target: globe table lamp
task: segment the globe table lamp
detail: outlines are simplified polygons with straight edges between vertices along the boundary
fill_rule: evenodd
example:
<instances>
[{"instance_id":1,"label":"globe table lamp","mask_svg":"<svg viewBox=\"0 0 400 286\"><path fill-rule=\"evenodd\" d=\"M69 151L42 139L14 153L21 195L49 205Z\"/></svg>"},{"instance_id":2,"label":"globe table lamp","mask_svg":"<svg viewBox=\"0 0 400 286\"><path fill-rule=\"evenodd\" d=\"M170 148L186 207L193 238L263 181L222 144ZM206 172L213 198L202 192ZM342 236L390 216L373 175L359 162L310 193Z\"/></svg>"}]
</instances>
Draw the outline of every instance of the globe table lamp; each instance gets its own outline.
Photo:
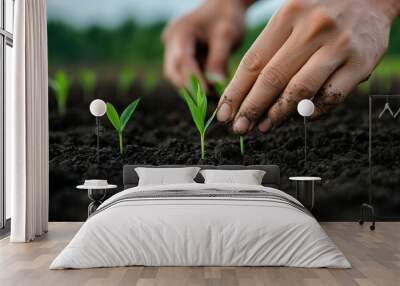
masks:
<instances>
[{"instance_id":1,"label":"globe table lamp","mask_svg":"<svg viewBox=\"0 0 400 286\"><path fill-rule=\"evenodd\" d=\"M103 116L106 112L107 109L106 104L103 100L99 99L95 99L90 103L90 107L89 108L92 115L95 116L96 120L96 124L97 142L97 155L96 153L97 159L97 164L99 165L100 162L99 157L99 143L100 129L100 125L99 118Z\"/></svg>"},{"instance_id":2,"label":"globe table lamp","mask_svg":"<svg viewBox=\"0 0 400 286\"><path fill-rule=\"evenodd\" d=\"M308 99L303 99L298 103L297 108L298 113L304 118L304 147L305 165L307 161L307 117L311 116L314 112L315 111L315 107L312 101Z\"/></svg>"}]
</instances>

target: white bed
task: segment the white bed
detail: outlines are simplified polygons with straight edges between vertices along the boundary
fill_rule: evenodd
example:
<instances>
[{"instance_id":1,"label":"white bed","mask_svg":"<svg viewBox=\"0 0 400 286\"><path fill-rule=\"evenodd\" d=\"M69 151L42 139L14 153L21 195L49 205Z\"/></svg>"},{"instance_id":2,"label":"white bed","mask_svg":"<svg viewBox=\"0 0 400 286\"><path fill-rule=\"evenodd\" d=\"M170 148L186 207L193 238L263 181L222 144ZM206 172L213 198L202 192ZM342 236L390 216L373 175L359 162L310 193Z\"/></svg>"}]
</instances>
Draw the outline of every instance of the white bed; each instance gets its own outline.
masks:
<instances>
[{"instance_id":1,"label":"white bed","mask_svg":"<svg viewBox=\"0 0 400 286\"><path fill-rule=\"evenodd\" d=\"M87 220L76 235L68 245L51 264L50 269L108 267L135 265L158 266L278 266L351 268L350 263L327 235L312 215L304 211L300 203L290 196L280 190L263 186L228 184L204 184L193 183L172 185L140 186L128 189L111 197L101 205L98 212ZM176 194L172 196L155 196L169 191ZM214 196L215 192L227 193L227 196ZM153 196L139 196L146 191ZM195 191L203 196L191 196ZM240 191L240 195L228 195ZM252 196L252 191L260 195Z\"/></svg>"}]
</instances>

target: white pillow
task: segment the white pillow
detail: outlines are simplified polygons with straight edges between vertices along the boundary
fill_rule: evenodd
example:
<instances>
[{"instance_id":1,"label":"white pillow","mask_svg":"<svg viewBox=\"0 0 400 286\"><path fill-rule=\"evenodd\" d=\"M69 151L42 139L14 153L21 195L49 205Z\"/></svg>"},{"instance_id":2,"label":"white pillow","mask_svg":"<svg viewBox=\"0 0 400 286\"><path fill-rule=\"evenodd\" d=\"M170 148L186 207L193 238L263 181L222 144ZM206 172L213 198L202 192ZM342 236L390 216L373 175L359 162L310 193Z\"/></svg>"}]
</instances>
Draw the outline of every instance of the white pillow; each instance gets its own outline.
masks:
<instances>
[{"instance_id":1,"label":"white pillow","mask_svg":"<svg viewBox=\"0 0 400 286\"><path fill-rule=\"evenodd\" d=\"M262 180L266 172L261 170L221 170L207 169L200 172L204 178L206 184L213 183L230 183L239 184L258 185L262 185Z\"/></svg>"},{"instance_id":2,"label":"white pillow","mask_svg":"<svg viewBox=\"0 0 400 286\"><path fill-rule=\"evenodd\" d=\"M171 168L158 168L137 167L135 170L139 177L138 186L155 185L176 184L195 183L194 179L198 173L200 169L199 167L193 167Z\"/></svg>"}]
</instances>

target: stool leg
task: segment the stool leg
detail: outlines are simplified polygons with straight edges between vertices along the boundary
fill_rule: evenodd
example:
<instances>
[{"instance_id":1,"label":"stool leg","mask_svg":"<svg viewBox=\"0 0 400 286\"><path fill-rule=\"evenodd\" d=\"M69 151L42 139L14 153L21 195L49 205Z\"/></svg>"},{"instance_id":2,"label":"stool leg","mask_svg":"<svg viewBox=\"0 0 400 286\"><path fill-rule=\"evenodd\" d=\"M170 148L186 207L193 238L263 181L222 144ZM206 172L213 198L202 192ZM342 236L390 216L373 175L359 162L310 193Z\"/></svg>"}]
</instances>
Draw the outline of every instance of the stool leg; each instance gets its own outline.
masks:
<instances>
[{"instance_id":1,"label":"stool leg","mask_svg":"<svg viewBox=\"0 0 400 286\"><path fill-rule=\"evenodd\" d=\"M311 191L312 191L311 196L312 196L311 201L311 206L310 210L314 208L315 198L315 182L313 181L310 183L312 184Z\"/></svg>"},{"instance_id":2,"label":"stool leg","mask_svg":"<svg viewBox=\"0 0 400 286\"><path fill-rule=\"evenodd\" d=\"M360 226L361 225L364 223L366 214L367 214L366 211L369 210L370 212L370 217L371 221L370 230L375 230L375 211L373 206L369 204L364 203L361 207L361 217L359 221Z\"/></svg>"},{"instance_id":3,"label":"stool leg","mask_svg":"<svg viewBox=\"0 0 400 286\"><path fill-rule=\"evenodd\" d=\"M365 207L361 206L360 211L360 215L359 224L362 225L364 224L364 208Z\"/></svg>"},{"instance_id":4,"label":"stool leg","mask_svg":"<svg viewBox=\"0 0 400 286\"><path fill-rule=\"evenodd\" d=\"M371 205L371 216L372 224L370 226L370 230L373 230L371 231L375 230L375 212L373 207Z\"/></svg>"},{"instance_id":5,"label":"stool leg","mask_svg":"<svg viewBox=\"0 0 400 286\"><path fill-rule=\"evenodd\" d=\"M88 207L88 217L97 210L98 207L100 206L104 199L106 195L106 190L105 190L99 189L101 190L88 190L88 195L90 202L90 203Z\"/></svg>"}]
</instances>

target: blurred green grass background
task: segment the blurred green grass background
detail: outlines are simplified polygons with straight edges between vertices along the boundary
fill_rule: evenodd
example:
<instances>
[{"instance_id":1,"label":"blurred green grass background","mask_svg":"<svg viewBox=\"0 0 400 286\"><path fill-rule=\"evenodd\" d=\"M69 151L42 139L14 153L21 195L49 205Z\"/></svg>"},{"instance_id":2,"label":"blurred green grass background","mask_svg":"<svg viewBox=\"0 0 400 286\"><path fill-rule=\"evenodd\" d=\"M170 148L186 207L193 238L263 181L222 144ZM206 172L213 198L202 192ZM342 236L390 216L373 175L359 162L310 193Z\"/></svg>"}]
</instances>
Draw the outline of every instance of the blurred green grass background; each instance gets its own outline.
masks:
<instances>
[{"instance_id":1,"label":"blurred green grass background","mask_svg":"<svg viewBox=\"0 0 400 286\"><path fill-rule=\"evenodd\" d=\"M165 23L159 23L148 25L141 25L129 20L114 28L108 28L97 26L81 29L74 28L60 21L48 21L48 38L50 74L54 74L55 70L62 69L66 70L72 75L85 68L95 69L99 78L112 78L121 70L131 70L134 74L149 82L158 81L162 76L163 49L160 38ZM390 43L387 53L370 79L400 77L400 20L398 19L391 28ZM262 30L265 24L248 29L242 44L231 58L231 73L235 70L241 58ZM360 88L368 88L368 82Z\"/></svg>"}]
</instances>

